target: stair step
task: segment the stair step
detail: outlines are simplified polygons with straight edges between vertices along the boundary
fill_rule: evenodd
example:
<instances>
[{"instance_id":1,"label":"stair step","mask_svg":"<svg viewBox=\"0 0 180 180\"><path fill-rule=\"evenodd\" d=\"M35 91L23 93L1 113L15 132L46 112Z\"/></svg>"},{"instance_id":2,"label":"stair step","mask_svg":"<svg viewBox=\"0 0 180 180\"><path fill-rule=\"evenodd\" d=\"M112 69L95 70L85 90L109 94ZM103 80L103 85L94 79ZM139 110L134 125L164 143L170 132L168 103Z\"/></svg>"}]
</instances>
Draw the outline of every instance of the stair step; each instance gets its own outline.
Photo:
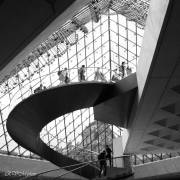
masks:
<instances>
[{"instance_id":1,"label":"stair step","mask_svg":"<svg viewBox=\"0 0 180 180\"><path fill-rule=\"evenodd\" d=\"M109 167L107 167L107 172L106 176L98 177L97 177L93 180L111 180L115 179L119 178L117 179L125 178L129 176L133 175L132 172L129 171L129 169L125 168Z\"/></svg>"}]
</instances>

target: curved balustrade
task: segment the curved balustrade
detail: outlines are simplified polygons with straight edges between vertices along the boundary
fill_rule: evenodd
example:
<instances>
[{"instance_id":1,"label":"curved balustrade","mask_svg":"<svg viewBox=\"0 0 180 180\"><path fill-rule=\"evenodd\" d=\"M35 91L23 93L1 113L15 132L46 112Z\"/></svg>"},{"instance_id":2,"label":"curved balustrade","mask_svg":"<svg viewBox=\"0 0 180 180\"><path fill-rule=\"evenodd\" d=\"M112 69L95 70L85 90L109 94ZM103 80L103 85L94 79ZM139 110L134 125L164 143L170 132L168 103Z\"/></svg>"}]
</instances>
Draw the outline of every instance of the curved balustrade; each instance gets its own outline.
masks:
<instances>
[{"instance_id":1,"label":"curved balustrade","mask_svg":"<svg viewBox=\"0 0 180 180\"><path fill-rule=\"evenodd\" d=\"M41 75L41 78L38 77L32 80L27 80L27 83L23 85L20 85L23 90L24 93L22 95L19 90L16 91L11 98L10 105L11 109L12 108L21 101L23 96L27 97L33 94L49 88L65 84L67 84L61 80L60 79L58 74L59 70L60 69L56 69L56 70L50 73L44 74L46 75ZM114 82L118 81L122 79L122 74L116 70L118 67L113 70L112 70L105 68L100 68L99 71L102 75L101 77L95 77L95 73L96 73L98 67L87 67L85 71L85 81L90 81L109 82ZM79 82L78 75L78 70L77 68L67 69L68 76L70 80L69 83L78 82ZM44 85L45 83L43 82L47 79L45 78L50 78L50 77L54 79L54 82L49 84L48 86ZM133 67L130 68L126 68L125 71L125 76L123 77L129 76L132 72ZM32 86L29 84L33 84L34 81L34 85Z\"/></svg>"}]
</instances>

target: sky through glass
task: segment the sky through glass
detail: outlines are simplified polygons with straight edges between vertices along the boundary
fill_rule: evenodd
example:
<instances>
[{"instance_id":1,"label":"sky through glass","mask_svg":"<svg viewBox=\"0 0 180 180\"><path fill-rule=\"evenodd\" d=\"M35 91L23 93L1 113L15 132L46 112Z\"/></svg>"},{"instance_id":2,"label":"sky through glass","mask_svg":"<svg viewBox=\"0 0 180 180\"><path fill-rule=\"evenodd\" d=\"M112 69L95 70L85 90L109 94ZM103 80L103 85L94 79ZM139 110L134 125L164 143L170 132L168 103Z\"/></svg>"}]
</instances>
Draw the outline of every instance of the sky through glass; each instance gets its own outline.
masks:
<instances>
[{"instance_id":1,"label":"sky through glass","mask_svg":"<svg viewBox=\"0 0 180 180\"><path fill-rule=\"evenodd\" d=\"M21 101L26 98L35 93L38 88L42 85L46 88L60 86L62 83L59 78L58 72L66 68L70 79L70 83L78 82L78 69L85 64L85 73L86 81L93 81L97 67L103 73L107 82L111 81L115 69L118 69L122 62L125 62L125 67L129 67L132 71L131 73L136 72L136 66L138 62L144 31L143 24L138 23L129 18L124 15L119 14L116 6L112 2L112 9L103 10L100 15L95 12L94 16L89 17L84 20L85 24L77 22L77 17L72 19L77 28L63 40L65 34L56 32L52 35L53 39L53 43L50 41L45 41L38 47L39 49L33 52L28 58L31 58L32 62L22 67L0 85L0 106L1 110L0 133L0 149L1 153L6 153L21 156L39 158L39 157L20 146L14 141L11 138L7 132L6 125L6 120L10 111ZM103 149L105 144L112 146L112 139L122 135L121 128L102 123L94 119L93 108L83 109L67 114L56 119L43 128L40 135L41 139L53 149L64 154L82 161L87 160L82 158L82 154L79 149L84 149L83 154L87 153L88 160L93 158L93 154L97 153ZM96 2L92 1L93 8ZM128 71L126 71L126 76L128 75ZM82 18L78 18L80 19L82 23Z\"/></svg>"}]
</instances>

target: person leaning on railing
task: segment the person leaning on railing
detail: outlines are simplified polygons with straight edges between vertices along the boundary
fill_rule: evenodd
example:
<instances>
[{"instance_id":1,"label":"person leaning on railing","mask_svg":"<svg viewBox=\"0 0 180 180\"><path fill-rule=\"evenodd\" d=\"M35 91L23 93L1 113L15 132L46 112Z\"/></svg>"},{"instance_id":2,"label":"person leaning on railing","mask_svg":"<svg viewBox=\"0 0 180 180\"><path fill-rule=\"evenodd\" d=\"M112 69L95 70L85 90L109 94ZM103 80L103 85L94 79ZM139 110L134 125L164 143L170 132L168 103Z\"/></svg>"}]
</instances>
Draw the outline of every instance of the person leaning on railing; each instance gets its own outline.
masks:
<instances>
[{"instance_id":1,"label":"person leaning on railing","mask_svg":"<svg viewBox=\"0 0 180 180\"><path fill-rule=\"evenodd\" d=\"M117 69L114 69L113 71L114 73L111 80L115 82L119 81L119 76L117 72Z\"/></svg>"},{"instance_id":2,"label":"person leaning on railing","mask_svg":"<svg viewBox=\"0 0 180 180\"><path fill-rule=\"evenodd\" d=\"M106 82L106 79L103 73L99 71L101 70L100 69L99 66L95 72L94 80L96 81L100 81L98 80L105 82Z\"/></svg>"},{"instance_id":3,"label":"person leaning on railing","mask_svg":"<svg viewBox=\"0 0 180 180\"><path fill-rule=\"evenodd\" d=\"M132 68L131 68L128 66L127 65L126 72L127 76L131 74L132 72Z\"/></svg>"}]
</instances>

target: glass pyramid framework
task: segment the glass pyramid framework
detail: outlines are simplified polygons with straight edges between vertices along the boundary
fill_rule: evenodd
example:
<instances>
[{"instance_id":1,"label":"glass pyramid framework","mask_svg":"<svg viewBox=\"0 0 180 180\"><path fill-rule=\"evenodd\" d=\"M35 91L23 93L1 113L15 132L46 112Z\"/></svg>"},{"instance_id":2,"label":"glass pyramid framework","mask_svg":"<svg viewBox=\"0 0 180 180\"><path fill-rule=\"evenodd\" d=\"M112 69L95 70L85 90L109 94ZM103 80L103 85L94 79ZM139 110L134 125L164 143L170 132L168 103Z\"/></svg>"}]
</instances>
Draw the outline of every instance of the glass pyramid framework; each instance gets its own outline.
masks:
<instances>
[{"instance_id":1,"label":"glass pyramid framework","mask_svg":"<svg viewBox=\"0 0 180 180\"><path fill-rule=\"evenodd\" d=\"M6 120L10 111L21 101L35 92L42 85L47 88L61 85L62 84L57 73L67 67L70 82L78 82L78 69L84 64L86 68L85 76L87 81L92 81L96 70L99 66L101 72L104 74L107 82L111 81L115 69L119 67L122 62L135 73L140 51L141 45L143 37L145 20L147 15L147 11L149 6L149 1L118 1L100 0L98 1L92 1L83 8L80 12L53 34L44 42L40 45L24 60L8 75L4 79L1 83L0 90L0 114L1 118L0 125L0 152L2 153L33 158L41 158L36 155L23 148L13 141L7 132L6 125ZM78 160L82 161L91 160L97 157L97 153L101 151L107 143L112 147L112 139L121 135L121 128L100 122L94 119L93 108L83 109L67 114L56 119L43 128L40 135L42 140L55 150ZM141 7L141 13L136 10Z\"/></svg>"}]
</instances>

